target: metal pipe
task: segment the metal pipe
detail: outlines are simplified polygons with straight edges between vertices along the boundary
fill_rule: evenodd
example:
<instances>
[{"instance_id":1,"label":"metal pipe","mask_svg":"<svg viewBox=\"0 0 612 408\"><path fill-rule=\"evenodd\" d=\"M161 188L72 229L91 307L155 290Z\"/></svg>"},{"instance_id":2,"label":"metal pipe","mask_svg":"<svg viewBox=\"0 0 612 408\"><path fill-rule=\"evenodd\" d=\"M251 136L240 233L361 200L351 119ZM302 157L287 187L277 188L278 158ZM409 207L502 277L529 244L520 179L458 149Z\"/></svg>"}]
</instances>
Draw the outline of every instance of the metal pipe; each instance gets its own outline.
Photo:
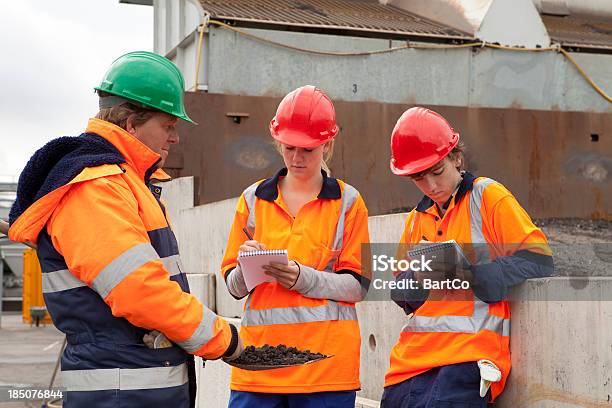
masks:
<instances>
[{"instance_id":1,"label":"metal pipe","mask_svg":"<svg viewBox=\"0 0 612 408\"><path fill-rule=\"evenodd\" d=\"M612 3L608 0L532 0L534 4L540 13L548 14L571 15L581 16L607 20L612 19Z\"/></svg>"}]
</instances>

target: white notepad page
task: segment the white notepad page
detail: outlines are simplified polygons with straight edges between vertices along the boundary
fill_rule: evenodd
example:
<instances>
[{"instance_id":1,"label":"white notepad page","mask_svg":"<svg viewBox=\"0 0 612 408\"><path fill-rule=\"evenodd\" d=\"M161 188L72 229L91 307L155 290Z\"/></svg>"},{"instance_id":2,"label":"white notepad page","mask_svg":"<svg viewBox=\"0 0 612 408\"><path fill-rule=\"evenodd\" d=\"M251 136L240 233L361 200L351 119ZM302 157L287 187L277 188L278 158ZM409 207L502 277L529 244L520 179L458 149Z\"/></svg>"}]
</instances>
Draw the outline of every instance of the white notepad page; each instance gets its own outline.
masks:
<instances>
[{"instance_id":1,"label":"white notepad page","mask_svg":"<svg viewBox=\"0 0 612 408\"><path fill-rule=\"evenodd\" d=\"M272 262L288 264L288 254L287 250L263 250L261 251L239 252L238 257L238 261L241 267L247 289L250 291L258 285L264 282L270 282L274 281L274 278L266 274L262 267Z\"/></svg>"}]
</instances>

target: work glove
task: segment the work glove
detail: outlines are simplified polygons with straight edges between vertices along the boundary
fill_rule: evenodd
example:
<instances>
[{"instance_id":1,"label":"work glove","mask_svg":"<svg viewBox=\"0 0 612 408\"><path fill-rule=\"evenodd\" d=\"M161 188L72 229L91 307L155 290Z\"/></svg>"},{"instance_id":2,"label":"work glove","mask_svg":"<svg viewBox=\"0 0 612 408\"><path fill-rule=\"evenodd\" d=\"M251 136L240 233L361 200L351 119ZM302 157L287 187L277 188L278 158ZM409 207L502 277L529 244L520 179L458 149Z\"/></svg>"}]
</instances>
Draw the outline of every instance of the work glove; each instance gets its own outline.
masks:
<instances>
[{"instance_id":1,"label":"work glove","mask_svg":"<svg viewBox=\"0 0 612 408\"><path fill-rule=\"evenodd\" d=\"M165 335L160 332L156 330L146 333L143 337L143 341L147 347L152 349L165 348L171 347L172 343L167 339Z\"/></svg>"},{"instance_id":2,"label":"work glove","mask_svg":"<svg viewBox=\"0 0 612 408\"><path fill-rule=\"evenodd\" d=\"M415 289L407 288L401 289L395 288L391 289L390 294L391 299L406 312L406 316L416 311L425 301L429 295L429 291L420 287ZM401 272L396 278L396 281L406 280L407 281L415 278L411 271Z\"/></svg>"}]
</instances>

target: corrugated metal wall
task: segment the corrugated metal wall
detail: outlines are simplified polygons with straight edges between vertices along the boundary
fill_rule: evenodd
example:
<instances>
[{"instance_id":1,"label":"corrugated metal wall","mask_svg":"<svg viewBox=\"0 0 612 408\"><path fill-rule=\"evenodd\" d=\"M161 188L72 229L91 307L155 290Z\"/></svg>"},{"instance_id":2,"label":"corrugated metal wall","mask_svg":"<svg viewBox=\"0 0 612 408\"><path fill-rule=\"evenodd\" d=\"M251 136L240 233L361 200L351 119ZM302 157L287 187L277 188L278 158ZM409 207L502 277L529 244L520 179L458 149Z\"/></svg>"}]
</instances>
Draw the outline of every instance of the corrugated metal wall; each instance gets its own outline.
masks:
<instances>
[{"instance_id":1,"label":"corrugated metal wall","mask_svg":"<svg viewBox=\"0 0 612 408\"><path fill-rule=\"evenodd\" d=\"M444 115L461 134L468 148L468 167L478 175L484 175L498 180L508 187L533 217L571 217L612 219L612 114L508 109L428 106ZM181 124L181 144L174 147L167 164L168 170L175 176L196 176L196 205L238 196L243 189L256 180L271 176L283 165L272 144L268 129L268 124L280 99L275 97L254 97L199 93L186 93L187 110L200 126ZM421 195L408 179L393 176L389 169L389 135L397 119L411 104L389 104L374 102L341 102L335 102L340 131L331 165L334 176L344 179L360 190L372 215L401 211L414 206Z\"/></svg>"}]
</instances>

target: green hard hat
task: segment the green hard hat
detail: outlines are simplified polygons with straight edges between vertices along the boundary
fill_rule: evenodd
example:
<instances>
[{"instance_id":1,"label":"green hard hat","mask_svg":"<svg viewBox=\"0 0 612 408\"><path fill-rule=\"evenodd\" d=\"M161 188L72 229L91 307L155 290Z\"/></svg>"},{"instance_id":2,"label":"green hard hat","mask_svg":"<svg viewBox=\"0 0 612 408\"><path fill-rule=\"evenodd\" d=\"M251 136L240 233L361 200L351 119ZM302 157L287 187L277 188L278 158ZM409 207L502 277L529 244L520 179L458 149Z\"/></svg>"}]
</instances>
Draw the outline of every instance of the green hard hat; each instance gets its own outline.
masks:
<instances>
[{"instance_id":1,"label":"green hard hat","mask_svg":"<svg viewBox=\"0 0 612 408\"><path fill-rule=\"evenodd\" d=\"M115 60L107 71L99 86L94 89L127 99L172 115L189 122L196 124L186 113L184 105L184 80L181 73L174 63L164 57L154 53L145 51L134 51L121 56Z\"/></svg>"}]
</instances>

